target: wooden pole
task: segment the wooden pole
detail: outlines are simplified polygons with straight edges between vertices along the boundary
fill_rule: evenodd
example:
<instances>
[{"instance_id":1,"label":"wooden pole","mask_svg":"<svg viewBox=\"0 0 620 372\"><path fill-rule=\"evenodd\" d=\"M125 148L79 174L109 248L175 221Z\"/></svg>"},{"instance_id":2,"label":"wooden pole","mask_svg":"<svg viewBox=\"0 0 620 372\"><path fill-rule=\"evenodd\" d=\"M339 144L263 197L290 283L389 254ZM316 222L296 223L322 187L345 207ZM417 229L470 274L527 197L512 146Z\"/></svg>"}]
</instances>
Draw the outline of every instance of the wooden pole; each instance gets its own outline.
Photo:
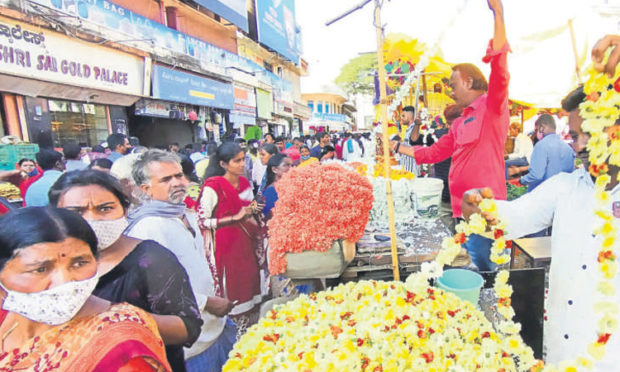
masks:
<instances>
[{"instance_id":1,"label":"wooden pole","mask_svg":"<svg viewBox=\"0 0 620 372\"><path fill-rule=\"evenodd\" d=\"M579 84L581 84L582 80L580 72L579 60L578 55L576 43L574 32L573 24L573 20L571 18L568 22L569 29L571 37L572 44L574 57L575 59L575 71Z\"/></svg>"},{"instance_id":2,"label":"wooden pole","mask_svg":"<svg viewBox=\"0 0 620 372\"><path fill-rule=\"evenodd\" d=\"M384 173L386 181L386 188L391 246L393 273L394 280L400 280L397 247L393 197L390 175L391 166L390 163L390 154L388 128L386 82L383 54L383 46L384 42L380 16L381 10L380 0L375 0L374 24L376 28L377 40L377 54L380 95L380 117L382 121Z\"/></svg>"},{"instance_id":3,"label":"wooden pole","mask_svg":"<svg viewBox=\"0 0 620 372\"><path fill-rule=\"evenodd\" d=\"M423 70L422 72L422 76L423 94L423 101L426 108L428 109L427 91L427 87L426 76Z\"/></svg>"}]
</instances>

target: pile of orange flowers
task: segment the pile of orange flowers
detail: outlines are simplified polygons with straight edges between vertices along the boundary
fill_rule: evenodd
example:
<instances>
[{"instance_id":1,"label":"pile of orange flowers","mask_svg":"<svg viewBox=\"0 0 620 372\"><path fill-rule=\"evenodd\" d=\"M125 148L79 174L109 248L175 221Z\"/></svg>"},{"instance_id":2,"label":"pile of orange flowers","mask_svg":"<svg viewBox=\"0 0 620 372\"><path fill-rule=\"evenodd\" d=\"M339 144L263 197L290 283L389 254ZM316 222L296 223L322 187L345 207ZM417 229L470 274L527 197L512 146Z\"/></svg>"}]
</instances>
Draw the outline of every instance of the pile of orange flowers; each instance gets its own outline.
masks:
<instances>
[{"instance_id":1,"label":"pile of orange flowers","mask_svg":"<svg viewBox=\"0 0 620 372\"><path fill-rule=\"evenodd\" d=\"M356 241L363 236L373 202L372 186L366 178L335 163L321 165L317 163L301 168L291 169L276 185L278 200L273 211L273 216L269 223L269 267L272 275L284 273L287 266L286 253L296 253L312 250L324 252L331 247L333 241L340 239Z\"/></svg>"}]
</instances>

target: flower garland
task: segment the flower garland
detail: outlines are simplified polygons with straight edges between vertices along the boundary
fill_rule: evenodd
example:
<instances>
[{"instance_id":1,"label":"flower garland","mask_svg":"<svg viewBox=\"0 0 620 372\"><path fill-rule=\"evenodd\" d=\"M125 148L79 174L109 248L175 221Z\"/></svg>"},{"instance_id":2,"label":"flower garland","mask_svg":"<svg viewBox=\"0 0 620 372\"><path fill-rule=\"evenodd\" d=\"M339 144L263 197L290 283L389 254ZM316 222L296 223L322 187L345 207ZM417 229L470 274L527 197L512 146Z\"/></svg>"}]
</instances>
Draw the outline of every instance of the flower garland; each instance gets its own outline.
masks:
<instances>
[{"instance_id":1,"label":"flower garland","mask_svg":"<svg viewBox=\"0 0 620 372\"><path fill-rule=\"evenodd\" d=\"M285 174L276 185L278 199L273 210L273 216L269 223L269 268L272 275L284 273L287 267L286 254L314 250L323 252L330 248L334 240L345 239L356 241L363 236L373 202L372 186L365 177L334 162L322 164L315 163L302 168L295 168Z\"/></svg>"},{"instance_id":2,"label":"flower garland","mask_svg":"<svg viewBox=\"0 0 620 372\"><path fill-rule=\"evenodd\" d=\"M605 187L611 182L608 163L620 167L620 130L616 128L606 131L607 127L612 127L620 113L620 72L612 79L590 67L590 78L583 88L588 99L580 105L580 115L583 119L582 130L591 136L587 145L590 161L589 172L597 177L595 183L596 215L598 222L594 232L602 241L598 257L601 279L596 289L609 300L594 303L594 311L601 314L595 340L587 348L587 356L577 356L574 361L563 361L559 367L564 371L576 371L580 367L589 369L606 354L605 346L618 325L618 305L612 300L616 290L612 281L619 270L614 251L618 229L616 220L608 208L611 197ZM442 249L434 262L422 265L422 275L410 278L420 285L427 277L441 277L443 266L451 263L470 234L484 234L487 229L487 219L498 221L490 227L493 241L490 260L499 265L509 262L510 258L505 252L505 248L511 248L511 242L504 239L505 224L497 214L497 209L492 193L488 188L482 191L483 199L479 206L481 213L472 215L468 223L464 222L456 226L457 234L452 238L446 238L442 244ZM507 283L509 272L502 269L497 275L494 287L498 297L497 310L505 319L498 327L499 333L508 334L521 327L510 320L515 316L510 303L512 288ZM556 367L540 362L534 366L534 371L557 371Z\"/></svg>"},{"instance_id":3,"label":"flower garland","mask_svg":"<svg viewBox=\"0 0 620 372\"><path fill-rule=\"evenodd\" d=\"M426 108L422 108L420 111L420 118L422 122L420 126L419 132L423 139L423 146L426 147L428 146L428 138L430 135L435 143L439 140L434 133L436 128L434 127L435 122L431 120L431 116Z\"/></svg>"},{"instance_id":4,"label":"flower garland","mask_svg":"<svg viewBox=\"0 0 620 372\"><path fill-rule=\"evenodd\" d=\"M393 282L359 281L340 285L333 289L301 297L271 311L245 334L232 351L223 371L475 371L526 371L534 361L531 349L524 345L516 328L513 335L506 337L499 335L482 313L471 304L458 298L454 294L430 287L427 282L422 291L412 289L411 283Z\"/></svg>"}]
</instances>

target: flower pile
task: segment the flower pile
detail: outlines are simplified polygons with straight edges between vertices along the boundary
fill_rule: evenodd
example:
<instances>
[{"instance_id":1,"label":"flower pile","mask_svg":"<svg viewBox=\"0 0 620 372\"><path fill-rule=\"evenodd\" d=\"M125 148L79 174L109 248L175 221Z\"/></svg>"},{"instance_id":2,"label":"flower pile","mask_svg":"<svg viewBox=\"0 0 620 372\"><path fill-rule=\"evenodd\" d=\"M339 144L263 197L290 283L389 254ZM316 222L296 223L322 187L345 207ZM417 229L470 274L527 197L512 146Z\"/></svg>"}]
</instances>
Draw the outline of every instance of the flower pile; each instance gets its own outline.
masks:
<instances>
[{"instance_id":1,"label":"flower pile","mask_svg":"<svg viewBox=\"0 0 620 372\"><path fill-rule=\"evenodd\" d=\"M346 169L337 163L314 164L301 168L296 168L286 173L276 187L279 198L275 205L272 219L268 223L269 228L270 260L269 267L272 275L285 273L287 265L285 255L289 253L297 253L310 250L323 252L330 248L334 240L343 239L356 241L363 236L373 202L372 186L368 180L354 171Z\"/></svg>"},{"instance_id":2,"label":"flower pile","mask_svg":"<svg viewBox=\"0 0 620 372\"><path fill-rule=\"evenodd\" d=\"M526 370L534 361L531 350L525 346L517 334L502 338L493 328L484 315L471 304L450 293L426 285L423 291L412 287L412 283L363 281L339 286L331 290L301 297L271 311L236 344L223 371L403 371L407 370L420 371Z\"/></svg>"}]
</instances>

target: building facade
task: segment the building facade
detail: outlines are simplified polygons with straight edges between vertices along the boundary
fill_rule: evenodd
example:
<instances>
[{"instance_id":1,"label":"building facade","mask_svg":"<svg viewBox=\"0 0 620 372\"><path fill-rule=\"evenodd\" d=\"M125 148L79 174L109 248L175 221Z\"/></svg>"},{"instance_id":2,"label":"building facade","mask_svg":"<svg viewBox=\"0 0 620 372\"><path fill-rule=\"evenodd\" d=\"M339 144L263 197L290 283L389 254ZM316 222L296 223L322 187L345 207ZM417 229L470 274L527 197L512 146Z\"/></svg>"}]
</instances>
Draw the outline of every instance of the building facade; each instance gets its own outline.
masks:
<instances>
[{"instance_id":1,"label":"building facade","mask_svg":"<svg viewBox=\"0 0 620 372\"><path fill-rule=\"evenodd\" d=\"M307 107L311 110L312 114L311 119L306 122L304 126L304 132L309 133L315 133L320 131L341 132L352 131L356 130L355 119L356 108L344 96L334 93L305 93L301 95Z\"/></svg>"},{"instance_id":2,"label":"building facade","mask_svg":"<svg viewBox=\"0 0 620 372\"><path fill-rule=\"evenodd\" d=\"M124 133L138 137L147 147L177 142L183 144L244 134L249 127L260 125L264 132L274 130L282 134L291 132L296 117L295 104L300 102L299 76L303 71L298 44L300 33L296 25L293 0L209 0L185 1L161 0L154 3L146 0L91 0L78 2L67 0L0 0L0 82L2 134L13 135L44 147L61 147L63 143L74 141L87 148L103 142L110 133Z\"/></svg>"}]
</instances>

